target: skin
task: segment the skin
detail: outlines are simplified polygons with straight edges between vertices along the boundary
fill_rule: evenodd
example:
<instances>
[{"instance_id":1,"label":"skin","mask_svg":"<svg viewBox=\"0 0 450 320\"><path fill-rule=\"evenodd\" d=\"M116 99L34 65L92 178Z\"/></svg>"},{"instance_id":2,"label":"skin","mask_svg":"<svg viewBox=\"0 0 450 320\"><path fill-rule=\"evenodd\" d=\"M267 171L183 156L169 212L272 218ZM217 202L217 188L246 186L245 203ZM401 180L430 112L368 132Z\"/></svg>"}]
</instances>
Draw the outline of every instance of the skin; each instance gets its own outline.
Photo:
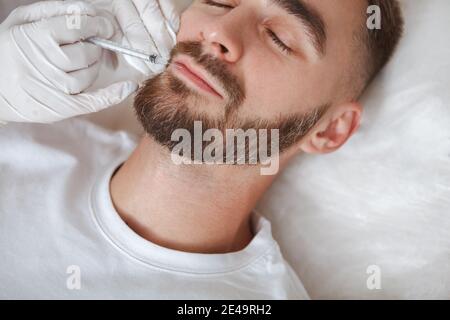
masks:
<instances>
[{"instance_id":1,"label":"skin","mask_svg":"<svg viewBox=\"0 0 450 320\"><path fill-rule=\"evenodd\" d=\"M238 78L245 88L246 98L239 110L239 117L251 119L255 115L263 119L272 119L278 116L301 112L305 113L323 104L331 104L327 112L311 131L301 140L280 156L280 168L284 168L291 159L302 152L320 154L336 151L353 135L360 125L362 106L354 100L355 91L348 75L357 58L353 36L364 23L365 6L363 0L323 0L307 1L324 19L327 31L326 53L322 56L316 53L312 44L306 36L304 27L284 11L265 0L219 0L221 4L231 5L233 9L209 6L201 1L195 1L182 16L178 41L200 41L206 52L226 63L230 72ZM129 160L121 167L111 181L111 195L117 211L133 230L144 238L159 245L176 250L201 253L224 253L237 251L245 248L254 236L250 223L251 214L258 201L274 181L277 176L261 176L259 166L193 165L176 166L172 161L169 150L158 144L148 136L144 136ZM222 98L197 91L205 97L191 106L211 116L222 116L224 102ZM288 55L280 49L264 31L265 26L270 27L284 43L294 50ZM197 90L191 83L185 83Z\"/></svg>"}]
</instances>

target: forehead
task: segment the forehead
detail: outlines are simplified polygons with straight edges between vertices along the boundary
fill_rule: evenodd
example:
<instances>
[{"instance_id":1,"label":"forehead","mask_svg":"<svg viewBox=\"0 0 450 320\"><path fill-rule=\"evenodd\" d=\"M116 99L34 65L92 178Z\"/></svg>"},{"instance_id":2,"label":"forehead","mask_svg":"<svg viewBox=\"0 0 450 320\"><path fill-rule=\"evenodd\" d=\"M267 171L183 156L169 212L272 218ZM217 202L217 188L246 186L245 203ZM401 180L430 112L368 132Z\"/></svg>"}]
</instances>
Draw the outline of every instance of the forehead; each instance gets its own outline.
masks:
<instances>
[{"instance_id":1,"label":"forehead","mask_svg":"<svg viewBox=\"0 0 450 320\"><path fill-rule=\"evenodd\" d=\"M336 49L336 44L341 48L343 43L350 43L356 33L361 32L365 25L367 6L367 0L300 0L315 9L322 17L326 27L326 31L329 42L327 47L332 50Z\"/></svg>"}]
</instances>

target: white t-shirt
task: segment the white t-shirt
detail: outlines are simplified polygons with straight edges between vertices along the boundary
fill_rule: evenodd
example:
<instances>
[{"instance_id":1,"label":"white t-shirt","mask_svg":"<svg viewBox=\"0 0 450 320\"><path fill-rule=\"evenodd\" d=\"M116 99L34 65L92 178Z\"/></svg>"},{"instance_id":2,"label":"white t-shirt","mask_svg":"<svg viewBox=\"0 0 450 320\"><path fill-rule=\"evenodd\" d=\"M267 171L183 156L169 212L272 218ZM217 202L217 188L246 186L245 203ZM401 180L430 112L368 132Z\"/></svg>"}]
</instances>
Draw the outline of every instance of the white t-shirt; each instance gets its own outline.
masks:
<instances>
[{"instance_id":1,"label":"white t-shirt","mask_svg":"<svg viewBox=\"0 0 450 320\"><path fill-rule=\"evenodd\" d=\"M109 182L113 173L127 158L136 146L137 138L123 132L111 132L82 119L74 119L51 125L12 124L0 128L0 298L7 299L180 299L308 299L308 295L299 279L282 256L278 245L272 237L270 222L256 213L253 217L253 224L256 234L250 244L240 252L225 254L194 254L163 248L140 237L125 224L113 207L109 191Z\"/></svg>"}]
</instances>

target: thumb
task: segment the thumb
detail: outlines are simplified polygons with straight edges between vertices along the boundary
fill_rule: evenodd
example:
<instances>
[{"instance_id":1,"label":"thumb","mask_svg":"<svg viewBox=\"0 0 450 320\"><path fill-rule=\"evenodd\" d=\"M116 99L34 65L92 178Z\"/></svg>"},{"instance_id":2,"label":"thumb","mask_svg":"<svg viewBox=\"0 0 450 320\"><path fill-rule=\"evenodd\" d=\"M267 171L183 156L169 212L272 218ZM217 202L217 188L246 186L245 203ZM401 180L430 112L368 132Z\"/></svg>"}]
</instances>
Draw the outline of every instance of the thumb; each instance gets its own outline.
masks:
<instances>
[{"instance_id":1,"label":"thumb","mask_svg":"<svg viewBox=\"0 0 450 320\"><path fill-rule=\"evenodd\" d=\"M87 92L79 94L74 97L77 101L77 103L87 109L87 113L97 112L120 103L130 96L132 93L136 92L138 88L138 84L132 81L123 81L111 85L105 88L99 89L95 91L91 92Z\"/></svg>"}]
</instances>

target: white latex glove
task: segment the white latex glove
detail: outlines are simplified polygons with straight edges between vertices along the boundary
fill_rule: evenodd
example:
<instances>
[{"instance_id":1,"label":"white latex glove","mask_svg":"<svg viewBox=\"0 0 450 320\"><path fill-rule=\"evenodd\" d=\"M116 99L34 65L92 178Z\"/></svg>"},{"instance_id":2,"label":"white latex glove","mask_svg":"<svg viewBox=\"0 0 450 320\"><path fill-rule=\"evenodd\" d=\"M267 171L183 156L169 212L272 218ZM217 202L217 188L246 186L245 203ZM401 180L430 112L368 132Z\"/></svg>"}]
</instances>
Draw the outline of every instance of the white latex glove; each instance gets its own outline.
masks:
<instances>
[{"instance_id":1,"label":"white latex glove","mask_svg":"<svg viewBox=\"0 0 450 320\"><path fill-rule=\"evenodd\" d=\"M29 122L48 123L83 114L95 112L119 103L137 89L137 84L129 81L117 83L105 88L91 92L87 91L98 75L102 50L94 45L79 41L92 36L110 38L114 32L113 26L107 19L97 16L93 6L84 2L60 1L48 1L17 8L0 26L0 122ZM73 21L81 17L80 28L73 28ZM74 12L79 13L78 17L70 13Z\"/></svg>"},{"instance_id":2,"label":"white latex glove","mask_svg":"<svg viewBox=\"0 0 450 320\"><path fill-rule=\"evenodd\" d=\"M112 12L116 18L123 33L122 44L138 49L150 54L155 52L168 60L172 49L176 43L176 32L178 31L180 22L180 15L174 4L173 0L112 0ZM165 65L157 65L127 56L124 56L128 63L148 77L164 71Z\"/></svg>"}]
</instances>

